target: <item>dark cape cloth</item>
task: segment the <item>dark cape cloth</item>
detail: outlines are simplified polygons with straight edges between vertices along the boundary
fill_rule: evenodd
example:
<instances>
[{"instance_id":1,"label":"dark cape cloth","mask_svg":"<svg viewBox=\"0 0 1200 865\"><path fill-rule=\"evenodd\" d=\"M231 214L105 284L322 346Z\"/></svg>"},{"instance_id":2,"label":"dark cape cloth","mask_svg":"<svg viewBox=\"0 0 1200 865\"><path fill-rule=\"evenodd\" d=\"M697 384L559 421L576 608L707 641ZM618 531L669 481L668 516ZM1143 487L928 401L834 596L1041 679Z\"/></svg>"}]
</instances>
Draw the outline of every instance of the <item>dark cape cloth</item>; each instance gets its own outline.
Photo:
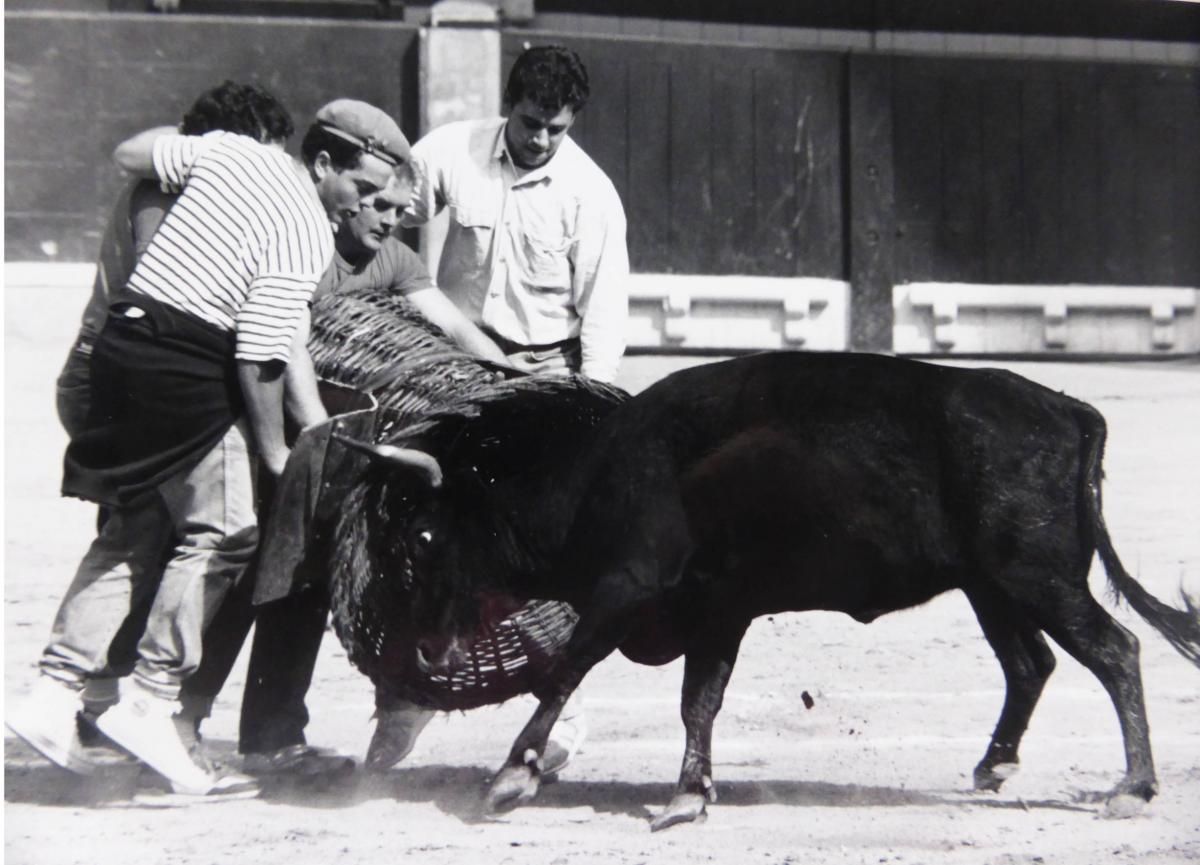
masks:
<instances>
[{"instance_id":1,"label":"dark cape cloth","mask_svg":"<svg viewBox=\"0 0 1200 865\"><path fill-rule=\"evenodd\" d=\"M322 586L328 594L328 566L332 529L347 493L371 467L367 457L337 441L339 435L362 442L372 442L378 404L372 396L332 382L319 382L322 400L331 417L302 431L294 442L282 475L276 483L262 540L254 594L255 606L283 599L313 586Z\"/></svg>"},{"instance_id":2,"label":"dark cape cloth","mask_svg":"<svg viewBox=\"0 0 1200 865\"><path fill-rule=\"evenodd\" d=\"M234 356L235 336L188 313L144 295L126 291L113 298L105 325L97 340L91 358L91 406L85 430L71 441L65 456L62 493L111 506L126 504L180 472L189 471L217 444L244 410Z\"/></svg>"}]
</instances>

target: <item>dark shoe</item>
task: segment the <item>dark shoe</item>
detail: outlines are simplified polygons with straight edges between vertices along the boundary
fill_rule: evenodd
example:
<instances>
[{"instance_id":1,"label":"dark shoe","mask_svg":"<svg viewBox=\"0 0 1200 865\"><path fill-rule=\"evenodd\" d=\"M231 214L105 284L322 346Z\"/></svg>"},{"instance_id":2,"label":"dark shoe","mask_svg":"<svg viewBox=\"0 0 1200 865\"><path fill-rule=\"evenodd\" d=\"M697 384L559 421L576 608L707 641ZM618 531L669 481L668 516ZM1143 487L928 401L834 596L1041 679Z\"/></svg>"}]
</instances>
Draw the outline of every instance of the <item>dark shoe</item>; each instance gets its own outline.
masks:
<instances>
[{"instance_id":1,"label":"dark shoe","mask_svg":"<svg viewBox=\"0 0 1200 865\"><path fill-rule=\"evenodd\" d=\"M247 773L258 776L324 777L350 775L355 767L354 760L330 750L318 748L304 744L295 744L267 752L252 752L244 754L242 769Z\"/></svg>"},{"instance_id":2,"label":"dark shoe","mask_svg":"<svg viewBox=\"0 0 1200 865\"><path fill-rule=\"evenodd\" d=\"M434 715L436 711L409 704L397 709L385 710L381 709L376 712L377 724L368 748L364 766L371 771L380 772L388 770L403 760L411 752L420 733Z\"/></svg>"}]
</instances>

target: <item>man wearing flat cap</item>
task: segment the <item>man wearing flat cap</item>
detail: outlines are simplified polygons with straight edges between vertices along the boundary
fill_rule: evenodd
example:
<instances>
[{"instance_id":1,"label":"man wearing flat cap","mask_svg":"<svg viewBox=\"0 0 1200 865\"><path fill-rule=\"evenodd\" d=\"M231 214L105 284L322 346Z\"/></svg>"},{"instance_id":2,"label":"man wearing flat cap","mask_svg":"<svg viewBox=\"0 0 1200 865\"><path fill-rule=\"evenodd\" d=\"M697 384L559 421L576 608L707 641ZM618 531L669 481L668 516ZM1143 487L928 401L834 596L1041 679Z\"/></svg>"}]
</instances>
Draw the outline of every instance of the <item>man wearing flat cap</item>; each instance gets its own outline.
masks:
<instances>
[{"instance_id":1,"label":"man wearing flat cap","mask_svg":"<svg viewBox=\"0 0 1200 865\"><path fill-rule=\"evenodd\" d=\"M415 182L409 144L395 122L383 112L365 103L341 98L320 110L302 145L302 155L310 167L323 200L338 202L353 183L357 188L363 181L353 168L353 148L361 149L360 165L373 158L383 160L393 167L385 186L360 200L353 212L343 211L335 227L336 255L317 293L363 287L387 289L404 296L428 319L470 353L505 364L505 354L440 292L418 256L392 234L413 194Z\"/></svg>"},{"instance_id":2,"label":"man wearing flat cap","mask_svg":"<svg viewBox=\"0 0 1200 865\"><path fill-rule=\"evenodd\" d=\"M468 352L504 364L506 356L437 289L419 256L392 234L411 198L414 183L407 141L391 117L366 103L341 98L321 108L302 142L301 153L317 192L334 223L335 254L316 292L340 292L369 287L402 295L424 316ZM329 776L353 770L352 759L307 744L304 731L309 718L305 701L326 625L330 601L328 586L282 576L274 568L242 581L222 607L205 636L205 659L197 673L183 685L185 713L198 725L208 714L233 665L252 623L255 627L239 726L239 749L246 769L256 775ZM294 359L296 381L289 379L288 400L290 412L302 427L326 419L310 367Z\"/></svg>"},{"instance_id":3,"label":"man wearing flat cap","mask_svg":"<svg viewBox=\"0 0 1200 865\"><path fill-rule=\"evenodd\" d=\"M338 99L320 108L301 145L301 156L309 170L318 193L335 226L346 216L358 212L362 200L384 189L397 167L408 162L410 155L409 143L395 122L383 111L367 103L349 99Z\"/></svg>"}]
</instances>

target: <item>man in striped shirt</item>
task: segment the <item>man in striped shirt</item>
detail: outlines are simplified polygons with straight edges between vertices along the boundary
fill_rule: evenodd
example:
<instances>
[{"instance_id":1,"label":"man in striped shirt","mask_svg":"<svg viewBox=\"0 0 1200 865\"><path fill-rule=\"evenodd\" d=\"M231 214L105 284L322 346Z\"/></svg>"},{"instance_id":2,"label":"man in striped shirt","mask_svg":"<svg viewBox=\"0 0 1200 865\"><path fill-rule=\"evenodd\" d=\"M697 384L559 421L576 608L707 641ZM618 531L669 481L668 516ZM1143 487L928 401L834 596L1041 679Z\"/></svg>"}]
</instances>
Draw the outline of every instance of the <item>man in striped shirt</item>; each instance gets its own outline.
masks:
<instances>
[{"instance_id":1,"label":"man in striped shirt","mask_svg":"<svg viewBox=\"0 0 1200 865\"><path fill-rule=\"evenodd\" d=\"M201 632L221 598L245 568L258 543L250 454L256 452L268 474L280 474L288 453L283 434L283 377L297 332L305 323L309 299L332 255L332 238L323 202L352 210L355 198L384 187L392 169L384 159L367 165L360 187L350 178L309 177L279 148L226 132L191 139L160 128L134 137L117 149L118 163L136 173L149 173L183 190L133 272L126 290L115 297L92 357L93 402L85 427L68 448L64 491L109 506L113 512L81 564L63 602L39 665L42 675L30 700L9 716L9 725L52 760L82 773L92 768L81 756L74 724L83 682L105 669L107 648L129 609L145 597L154 597L133 675L122 683L122 701L100 717L101 730L171 780L176 792L201 794L254 792L240 777L232 784L192 757L173 720L180 683L199 664ZM176 539L173 555L163 568L159 545L141 539L161 537L164 520Z\"/></svg>"},{"instance_id":2,"label":"man in striped shirt","mask_svg":"<svg viewBox=\"0 0 1200 865\"><path fill-rule=\"evenodd\" d=\"M130 181L118 196L101 242L92 291L82 315L79 332L56 383L57 413L69 437L85 429L91 401L90 375L92 350L107 318L111 296L126 287L137 260L145 251L177 195L150 179L140 178ZM179 127L181 134L197 136L216 130L240 133L266 143L282 144L295 131L289 113L271 94L254 85L227 80L201 94L183 116ZM130 612L107 651L107 669L103 675L90 676L82 693L83 711L79 728L82 745L103 744L94 727L95 718L117 701L119 677L130 672L137 659L137 647L152 598L146 598L143 606ZM170 526L163 520L161 545L164 556L168 551ZM211 644L206 642L203 653L207 664ZM107 509L102 506L98 526L102 526ZM149 536L139 540L148 545Z\"/></svg>"},{"instance_id":3,"label":"man in striped shirt","mask_svg":"<svg viewBox=\"0 0 1200 865\"><path fill-rule=\"evenodd\" d=\"M419 312L469 352L504 364L505 355L438 290L417 255L392 234L414 185L406 140L397 124L383 112L364 103L342 99L321 108L300 149L329 208L339 217L335 232L335 254L317 292L341 293L369 287L405 296ZM216 617L206 637L203 665L184 685L182 697L187 713L199 723L206 718L236 659L238 651L253 621L255 630L242 700L238 745L247 771L257 775L286 775L301 780L317 778L321 784L354 770L353 759L307 743L304 731L310 718L305 702L327 620L330 601L328 585L306 584L264 589L257 578L238 585ZM355 172L379 145L400 156L384 188L362 198L356 212L329 205L339 197L336 186L347 192L348 172ZM324 409L318 404L306 413L305 425L324 419ZM363 177L350 175L355 192L365 191ZM258 597L258 605L251 607L251 596Z\"/></svg>"},{"instance_id":4,"label":"man in striped shirt","mask_svg":"<svg viewBox=\"0 0 1200 865\"><path fill-rule=\"evenodd\" d=\"M81 318L79 332L56 382L56 399L59 418L69 437L83 429L88 413L90 390L90 359L93 346L106 320L111 296L126 286L138 258L143 254L177 195L152 179L136 178L128 183L117 197L101 241L92 291ZM182 134L196 136L217 130L235 132L253 137L265 143L283 143L292 135L294 128L290 114L266 91L254 85L227 80L201 94L182 117L179 129Z\"/></svg>"}]
</instances>

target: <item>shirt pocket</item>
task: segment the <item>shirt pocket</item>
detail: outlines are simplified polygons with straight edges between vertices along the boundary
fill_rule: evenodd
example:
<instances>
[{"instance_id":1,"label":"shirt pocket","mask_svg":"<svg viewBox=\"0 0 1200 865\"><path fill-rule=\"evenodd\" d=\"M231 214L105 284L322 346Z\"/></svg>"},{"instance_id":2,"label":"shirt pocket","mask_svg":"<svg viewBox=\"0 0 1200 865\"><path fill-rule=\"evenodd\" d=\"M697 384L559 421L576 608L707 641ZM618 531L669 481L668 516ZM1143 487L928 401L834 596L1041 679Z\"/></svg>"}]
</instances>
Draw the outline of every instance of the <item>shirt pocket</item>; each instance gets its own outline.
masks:
<instances>
[{"instance_id":1,"label":"shirt pocket","mask_svg":"<svg viewBox=\"0 0 1200 865\"><path fill-rule=\"evenodd\" d=\"M571 266L569 257L573 239L562 231L547 227L527 227L521 239L521 243L529 284L533 290L550 294L568 293L571 287Z\"/></svg>"},{"instance_id":2,"label":"shirt pocket","mask_svg":"<svg viewBox=\"0 0 1200 865\"><path fill-rule=\"evenodd\" d=\"M490 249L494 230L499 218L498 209L485 206L454 204L450 208L450 218L455 232L470 245L473 258L478 262L484 262Z\"/></svg>"},{"instance_id":3,"label":"shirt pocket","mask_svg":"<svg viewBox=\"0 0 1200 865\"><path fill-rule=\"evenodd\" d=\"M498 221L498 212L496 208L484 205L470 204L452 204L450 210L453 221L461 227L473 229L486 229L490 231Z\"/></svg>"}]
</instances>

